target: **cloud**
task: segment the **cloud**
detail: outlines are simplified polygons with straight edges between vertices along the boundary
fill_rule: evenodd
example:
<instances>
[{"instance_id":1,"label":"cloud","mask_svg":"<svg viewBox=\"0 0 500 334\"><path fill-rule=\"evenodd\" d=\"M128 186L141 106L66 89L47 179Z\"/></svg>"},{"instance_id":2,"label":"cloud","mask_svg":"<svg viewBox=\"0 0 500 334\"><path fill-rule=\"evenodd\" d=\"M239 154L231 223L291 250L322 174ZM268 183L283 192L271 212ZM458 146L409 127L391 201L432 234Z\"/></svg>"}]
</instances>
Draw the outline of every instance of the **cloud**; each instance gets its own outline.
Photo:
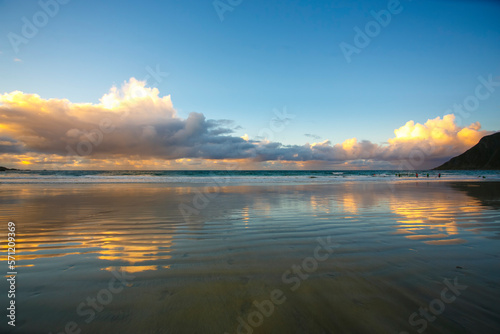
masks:
<instances>
[{"instance_id":1,"label":"cloud","mask_svg":"<svg viewBox=\"0 0 500 334\"><path fill-rule=\"evenodd\" d=\"M313 134L312 134L307 133L303 135L310 138L311 138L315 140L317 140L321 139L321 137L317 135Z\"/></svg>"},{"instance_id":2,"label":"cloud","mask_svg":"<svg viewBox=\"0 0 500 334\"><path fill-rule=\"evenodd\" d=\"M493 133L488 131L482 131L479 122L473 123L465 127L458 126L455 122L455 117L452 113L444 116L429 120L423 124L416 123L413 121L409 121L403 126L394 131L395 137L388 140L389 145L386 151L386 159L396 158L407 154L409 155L417 149L424 153L427 159L433 159L448 158L455 155L460 154L478 142L483 136Z\"/></svg>"},{"instance_id":3,"label":"cloud","mask_svg":"<svg viewBox=\"0 0 500 334\"><path fill-rule=\"evenodd\" d=\"M50 99L46 100L35 94L25 94L18 91L0 96L0 125L2 133L21 142L25 152L30 152L63 155L73 152L88 157L102 157L135 155L141 158L158 157L165 159L194 158L216 159L225 158L240 158L252 155L246 152L254 146L239 137L226 136L234 131L230 127L233 122L226 120L206 120L204 115L192 112L187 119L180 119L172 105L170 96L160 97L158 89L145 87L145 83L132 78L119 89L114 87L100 99L100 104L74 104L67 100Z\"/></svg>"},{"instance_id":4,"label":"cloud","mask_svg":"<svg viewBox=\"0 0 500 334\"><path fill-rule=\"evenodd\" d=\"M430 120L423 124L410 121L395 131L395 136L382 145L352 137L339 144L333 144L328 140L316 143L300 145L285 145L275 142L251 140L246 135L241 137L232 134L240 127L230 120L210 120L200 113L192 113L185 119L178 116L169 95L161 97L158 89L146 87L145 82L132 78L119 88L113 87L100 100L98 104L84 103L72 103L65 99L44 99L35 94L27 94L17 91L0 95L0 153L5 161L9 154L12 161L17 161L16 155L35 165L48 164L66 159L65 167L82 164L92 165L140 166L147 169L146 160L153 166L170 165L169 161L178 161L206 166L214 164L202 162L235 160L247 165L262 166L267 162L293 163L306 167L309 162L319 162L354 166L358 164L395 165L410 159L418 152L428 164L444 160L454 155L461 153L473 145L489 132L480 130L480 123L474 123L466 127L458 127L452 114ZM427 166L413 164L407 168L423 168ZM305 134L313 139L318 136Z\"/></svg>"},{"instance_id":5,"label":"cloud","mask_svg":"<svg viewBox=\"0 0 500 334\"><path fill-rule=\"evenodd\" d=\"M22 151L22 146L15 140L9 137L4 137L0 136L0 152L9 153L21 153Z\"/></svg>"}]
</instances>

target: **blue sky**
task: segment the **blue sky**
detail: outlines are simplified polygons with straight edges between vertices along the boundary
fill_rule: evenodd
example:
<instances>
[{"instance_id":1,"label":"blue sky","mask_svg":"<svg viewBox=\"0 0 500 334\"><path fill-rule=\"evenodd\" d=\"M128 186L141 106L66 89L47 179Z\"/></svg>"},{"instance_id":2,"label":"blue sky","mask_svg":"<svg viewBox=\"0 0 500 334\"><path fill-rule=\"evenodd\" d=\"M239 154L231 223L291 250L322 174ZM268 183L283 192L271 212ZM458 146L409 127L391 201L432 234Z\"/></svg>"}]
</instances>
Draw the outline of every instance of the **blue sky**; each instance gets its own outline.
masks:
<instances>
[{"instance_id":1,"label":"blue sky","mask_svg":"<svg viewBox=\"0 0 500 334\"><path fill-rule=\"evenodd\" d=\"M400 1L400 13L391 15L391 22L372 38L369 44L347 62L339 46L342 42L354 45L355 27L364 30L366 24L374 19L371 13L388 9L388 1L275 1L245 0L224 14L222 22L212 1L90 1L74 0L59 6L58 13L15 53L8 37L9 33L21 34L23 16L30 20L41 8L38 1L0 1L0 94L19 90L25 93L37 93L43 98L68 99L72 102L95 103L114 85L119 86L130 78L145 79L149 69L159 68L169 76L158 82L150 77L147 84L159 89L161 95L171 95L173 105L180 117L187 118L190 112L203 113L207 119L230 119L240 126L233 134L258 139L259 131L269 126L275 108L296 116L272 139L285 144L302 145L316 140L303 135L312 133L320 140L330 139L335 144L353 137L381 144L394 136L394 131L410 120L420 123L447 114L447 110L475 92L479 76L500 79L500 3L496 1ZM500 130L500 88L471 112L465 123L480 122L484 130L495 131Z\"/></svg>"}]
</instances>

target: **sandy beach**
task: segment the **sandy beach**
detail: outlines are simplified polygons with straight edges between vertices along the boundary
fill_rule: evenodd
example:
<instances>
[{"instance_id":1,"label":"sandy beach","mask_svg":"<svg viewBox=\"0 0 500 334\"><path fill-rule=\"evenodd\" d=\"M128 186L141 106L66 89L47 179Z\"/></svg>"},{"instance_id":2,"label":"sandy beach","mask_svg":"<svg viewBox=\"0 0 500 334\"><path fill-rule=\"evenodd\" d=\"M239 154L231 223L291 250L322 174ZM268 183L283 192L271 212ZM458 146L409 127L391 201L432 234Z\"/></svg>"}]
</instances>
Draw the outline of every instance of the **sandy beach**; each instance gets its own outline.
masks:
<instances>
[{"instance_id":1,"label":"sandy beach","mask_svg":"<svg viewBox=\"0 0 500 334\"><path fill-rule=\"evenodd\" d=\"M3 185L0 191L0 219L17 223L17 333L62 333L80 330L84 333L398 333L495 333L500 325L498 301L500 190L497 182L366 183L353 182L333 185L295 185L167 186L159 184ZM1 323L1 332L14 332ZM420 315L420 307L429 310ZM8 289L4 279L1 289Z\"/></svg>"}]
</instances>

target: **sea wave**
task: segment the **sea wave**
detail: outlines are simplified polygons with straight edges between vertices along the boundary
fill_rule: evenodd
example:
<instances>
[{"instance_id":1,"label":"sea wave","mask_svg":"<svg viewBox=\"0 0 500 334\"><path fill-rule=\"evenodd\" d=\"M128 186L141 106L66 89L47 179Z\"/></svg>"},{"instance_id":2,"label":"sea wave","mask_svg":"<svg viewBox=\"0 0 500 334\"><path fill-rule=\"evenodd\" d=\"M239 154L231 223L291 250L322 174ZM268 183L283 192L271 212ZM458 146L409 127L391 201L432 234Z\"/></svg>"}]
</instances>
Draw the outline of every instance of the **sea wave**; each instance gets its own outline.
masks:
<instances>
[{"instance_id":1,"label":"sea wave","mask_svg":"<svg viewBox=\"0 0 500 334\"><path fill-rule=\"evenodd\" d=\"M390 171L366 170L364 171L20 171L0 173L0 183L25 183L29 184L36 183L170 183L177 183L226 184L236 183L253 184L273 184L292 183L323 184L345 182L405 182L410 181L433 182L446 180L451 181L500 181L500 171L404 171Z\"/></svg>"}]
</instances>

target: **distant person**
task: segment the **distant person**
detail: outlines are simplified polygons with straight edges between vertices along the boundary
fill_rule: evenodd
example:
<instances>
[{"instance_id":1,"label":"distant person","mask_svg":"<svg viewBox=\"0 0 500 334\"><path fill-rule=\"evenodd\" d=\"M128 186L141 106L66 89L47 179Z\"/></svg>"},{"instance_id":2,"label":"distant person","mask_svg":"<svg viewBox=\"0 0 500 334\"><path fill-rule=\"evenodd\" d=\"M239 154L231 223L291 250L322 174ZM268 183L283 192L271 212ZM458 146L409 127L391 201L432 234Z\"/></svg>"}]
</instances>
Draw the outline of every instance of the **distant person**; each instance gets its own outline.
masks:
<instances>
[{"instance_id":1,"label":"distant person","mask_svg":"<svg viewBox=\"0 0 500 334\"><path fill-rule=\"evenodd\" d=\"M429 178L429 173L427 173L427 178Z\"/></svg>"},{"instance_id":2,"label":"distant person","mask_svg":"<svg viewBox=\"0 0 500 334\"><path fill-rule=\"evenodd\" d=\"M441 176L440 172L438 175L438 178L442 177Z\"/></svg>"},{"instance_id":3,"label":"distant person","mask_svg":"<svg viewBox=\"0 0 500 334\"><path fill-rule=\"evenodd\" d=\"M416 173L416 178L418 178L418 173Z\"/></svg>"}]
</instances>

